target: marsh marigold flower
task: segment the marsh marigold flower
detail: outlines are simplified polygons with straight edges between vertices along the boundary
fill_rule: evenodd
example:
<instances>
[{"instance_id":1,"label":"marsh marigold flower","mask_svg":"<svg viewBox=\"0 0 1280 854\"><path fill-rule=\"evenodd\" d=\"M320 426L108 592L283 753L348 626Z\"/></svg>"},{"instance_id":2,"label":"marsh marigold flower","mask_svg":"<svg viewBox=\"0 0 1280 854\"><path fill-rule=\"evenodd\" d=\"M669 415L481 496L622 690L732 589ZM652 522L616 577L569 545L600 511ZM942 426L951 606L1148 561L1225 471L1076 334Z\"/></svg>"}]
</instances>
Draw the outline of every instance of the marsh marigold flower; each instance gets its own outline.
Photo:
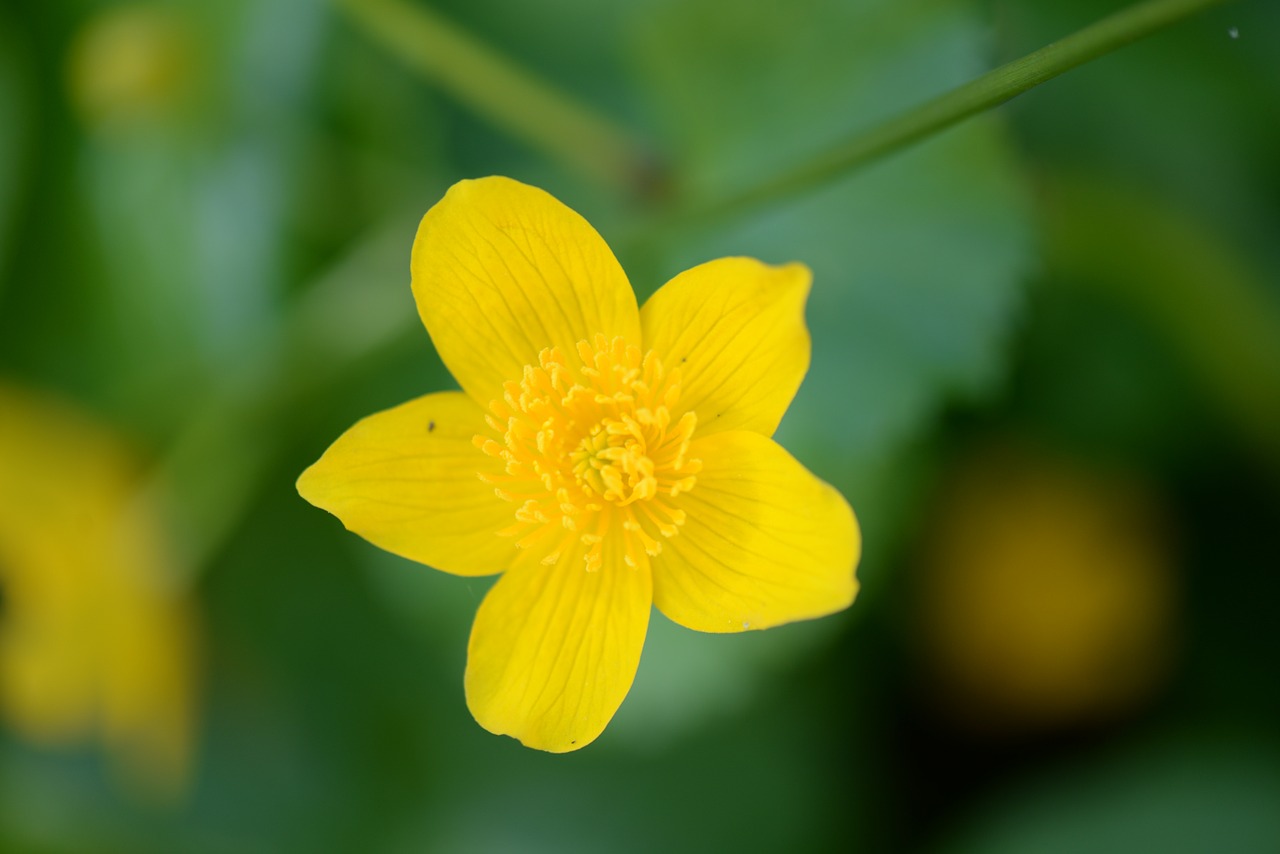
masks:
<instances>
[{"instance_id":1,"label":"marsh marigold flower","mask_svg":"<svg viewBox=\"0 0 1280 854\"><path fill-rule=\"evenodd\" d=\"M947 713L974 729L1002 730L1047 729L1103 720L1127 712L1150 695L1167 673L1172 652L1176 593L1172 554L1156 496L1139 481L1014 443L1001 443L962 457L940 494L919 573L921 593L918 615L922 646Z\"/></svg>"},{"instance_id":2,"label":"marsh marigold flower","mask_svg":"<svg viewBox=\"0 0 1280 854\"><path fill-rule=\"evenodd\" d=\"M497 177L458 183L423 217L412 251L412 288L421 319L462 390L433 393L362 420L337 440L298 480L300 494L379 547L450 573L473 576L503 573L479 607L469 646L465 682L468 705L481 726L545 751L570 752L596 739L633 683L653 604L680 625L706 632L738 632L829 614L852 603L860 539L853 513L839 492L819 480L770 438L807 371L811 343L802 317L811 275L801 264L772 267L748 258L724 258L675 276L639 309L628 280L605 242L581 217L541 190Z\"/></svg>"},{"instance_id":3,"label":"marsh marigold flower","mask_svg":"<svg viewBox=\"0 0 1280 854\"><path fill-rule=\"evenodd\" d=\"M172 578L165 538L152 508L138 497L137 467L121 441L76 411L26 389L0 382L0 719L24 740L47 746L72 746L95 740L107 747L115 772L141 792L166 798L180 797L188 779L192 753L198 656L198 621L190 599L165 583Z\"/></svg>"}]
</instances>

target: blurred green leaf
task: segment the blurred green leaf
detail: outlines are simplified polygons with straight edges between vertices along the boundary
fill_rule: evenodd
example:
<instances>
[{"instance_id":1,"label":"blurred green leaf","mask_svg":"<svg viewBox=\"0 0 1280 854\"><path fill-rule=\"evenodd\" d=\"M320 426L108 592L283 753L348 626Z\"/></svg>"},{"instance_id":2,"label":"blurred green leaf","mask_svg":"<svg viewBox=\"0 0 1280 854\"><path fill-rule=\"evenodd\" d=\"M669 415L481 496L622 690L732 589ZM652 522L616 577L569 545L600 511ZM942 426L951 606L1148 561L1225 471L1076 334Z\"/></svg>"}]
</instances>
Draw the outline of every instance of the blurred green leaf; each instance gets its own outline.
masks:
<instances>
[{"instance_id":1,"label":"blurred green leaf","mask_svg":"<svg viewBox=\"0 0 1280 854\"><path fill-rule=\"evenodd\" d=\"M1054 42L913 105L872 126L840 140L815 156L800 158L797 164L708 202L685 203L679 220L683 223L713 220L811 191L890 154L904 150L974 116L978 116L1043 83L1225 0L1151 0L1133 4Z\"/></svg>"},{"instance_id":2,"label":"blurred green leaf","mask_svg":"<svg viewBox=\"0 0 1280 854\"><path fill-rule=\"evenodd\" d=\"M12 29L5 21L6 16L0 15L0 288L5 282L4 270L14 225L16 209L21 194L30 130L28 123L31 110L23 51L13 42Z\"/></svg>"},{"instance_id":3,"label":"blurred green leaf","mask_svg":"<svg viewBox=\"0 0 1280 854\"><path fill-rule=\"evenodd\" d=\"M664 247L663 273L670 274L714 257L748 254L776 264L799 259L816 274L808 314L814 342L812 368L778 435L781 442L823 477L840 485L859 514L873 550L892 522L879 505L902 506L882 465L918 437L949 396L982 392L998 379L1032 248L1026 195L1000 124L983 118L803 199L726 225L711 233L679 235ZM638 68L683 166L683 189L689 196L718 196L823 149L829 144L983 71L982 29L965 4L808 0L784 6L765 2L736 3L731 14L713 0L669 3L637 25L634 52ZM764 659L791 654L811 645L777 631L721 643L687 632L672 634L659 622L629 704L667 708L668 716L653 716L655 728L682 714L692 722L750 688ZM714 655L702 655L699 645L715 645ZM825 633L803 628L811 642Z\"/></svg>"},{"instance_id":4,"label":"blurred green leaf","mask_svg":"<svg viewBox=\"0 0 1280 854\"><path fill-rule=\"evenodd\" d=\"M1247 1L1208 11L1160 35L1075 71L1035 97L1019 99L1009 109L1023 142L1045 166L1076 173L1086 171L1097 180L1117 180L1190 212L1228 235L1250 253L1280 262L1280 241L1274 239L1280 224L1275 202L1280 185L1276 154L1280 149L1280 67L1273 48L1280 36L1280 5ZM1104 14L1118 5L1110 0L1077 0L1071 4L1013 0L1000 4L996 48L1003 54L1016 54L1022 44L1042 42L1066 31L1082 17Z\"/></svg>"},{"instance_id":5,"label":"blurred green leaf","mask_svg":"<svg viewBox=\"0 0 1280 854\"><path fill-rule=\"evenodd\" d=\"M785 664L795 656L831 639L841 625L836 620L816 621L776 628L769 631L726 635L699 634L672 622L655 610L651 618L642 661L632 690L607 732L607 737L639 751L670 744L690 730L700 728L705 730L739 715L769 689L767 678L781 679Z\"/></svg>"},{"instance_id":6,"label":"blurred green leaf","mask_svg":"<svg viewBox=\"0 0 1280 854\"><path fill-rule=\"evenodd\" d=\"M1002 802L991 805L974 825L940 850L951 852L1066 854L1086 851L1107 852L1158 851L1167 854L1198 854L1205 851L1258 852L1280 849L1280 757L1273 743L1226 742L1194 735L1188 738L1083 765L1030 785L1023 783Z\"/></svg>"},{"instance_id":7,"label":"blurred green leaf","mask_svg":"<svg viewBox=\"0 0 1280 854\"><path fill-rule=\"evenodd\" d=\"M1136 465L1156 470L1174 467L1194 457L1207 425L1215 416L1191 379L1186 359L1141 310L1123 310L1112 295L1059 278L1056 274L1034 293L1011 396L1018 421L1052 445L1070 448L1083 457L1108 459L1127 468Z\"/></svg>"},{"instance_id":8,"label":"blurred green leaf","mask_svg":"<svg viewBox=\"0 0 1280 854\"><path fill-rule=\"evenodd\" d=\"M802 200L704 234L676 238L668 250L671 271L723 254L750 254L772 262L799 260L812 266L816 278L808 315L814 338L813 367L781 431L782 441L859 499L859 471L918 433L950 394L980 392L1001 374L1004 345L1020 301L1020 283L1031 262L1031 232L1027 197L1001 125L984 118ZM670 6L639 32L638 58L687 166L686 184L692 194L721 193L789 163L982 71L982 31L966 5L954 3L841 3L836 0L810 0L787 7L747 2L727 17L719 4L701 1Z\"/></svg>"},{"instance_id":9,"label":"blurred green leaf","mask_svg":"<svg viewBox=\"0 0 1280 854\"><path fill-rule=\"evenodd\" d=\"M841 793L834 792L829 768L812 761L832 748L809 719L803 695L774 692L735 719L666 744L649 744L645 750L618 750L609 730L592 749L567 756L554 756L524 749L508 739L462 737L466 747L455 755L456 769L427 812L406 815L397 850L463 852L653 852L822 850L828 830L824 818L833 803L839 803L844 832L850 815Z\"/></svg>"},{"instance_id":10,"label":"blurred green leaf","mask_svg":"<svg viewBox=\"0 0 1280 854\"><path fill-rule=\"evenodd\" d=\"M297 113L312 97L328 13L325 6L273 0L267 3L232 2L217 13L206 7L127 6L106 8L85 22L69 55L69 93L80 102L85 134L82 178L106 264L114 380L126 405L157 410L180 409L212 378L226 386L261 370L261 351L244 345L271 335L279 321L288 255L287 229L301 179L301 156L308 142ZM149 74L112 94L113 113L94 107L94 81L131 64L144 64Z\"/></svg>"},{"instance_id":11,"label":"blurred green leaf","mask_svg":"<svg viewBox=\"0 0 1280 854\"><path fill-rule=\"evenodd\" d=\"M1223 412L1275 464L1280 464L1280 335L1280 305L1268 288L1266 278L1246 259L1196 219L1115 183L1073 175L1054 176L1047 186L1048 254L1055 272L1080 287L1089 287L1142 312L1180 352Z\"/></svg>"}]
</instances>

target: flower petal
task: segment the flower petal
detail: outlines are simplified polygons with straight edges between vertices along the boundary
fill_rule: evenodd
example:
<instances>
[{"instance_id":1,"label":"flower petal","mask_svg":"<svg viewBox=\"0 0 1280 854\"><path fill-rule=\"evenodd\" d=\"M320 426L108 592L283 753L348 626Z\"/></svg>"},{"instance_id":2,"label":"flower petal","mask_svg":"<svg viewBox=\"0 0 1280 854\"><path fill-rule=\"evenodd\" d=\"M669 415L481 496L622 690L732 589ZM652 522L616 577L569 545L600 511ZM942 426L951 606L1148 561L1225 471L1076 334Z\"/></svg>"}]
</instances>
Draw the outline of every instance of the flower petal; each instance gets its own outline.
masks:
<instances>
[{"instance_id":1,"label":"flower petal","mask_svg":"<svg viewBox=\"0 0 1280 854\"><path fill-rule=\"evenodd\" d=\"M595 739L614 715L631 686L639 661L652 604L650 574L645 570L626 567L619 554L607 554L601 570L586 572L581 545L574 545L552 566L527 558L503 575L489 592L478 611L469 646L466 685L467 702L476 720L489 732L514 736L526 746L557 753L578 750Z\"/></svg>"},{"instance_id":2,"label":"flower petal","mask_svg":"<svg viewBox=\"0 0 1280 854\"><path fill-rule=\"evenodd\" d=\"M470 576L491 574L507 569L517 553L513 541L496 533L514 522L514 506L496 495L493 486L481 480L480 475L500 475L499 464L473 446L472 438L485 429L484 412L462 392L433 393L363 419L341 436L298 480L297 489L306 500L338 517L349 530L388 551L451 573Z\"/></svg>"},{"instance_id":3,"label":"flower petal","mask_svg":"<svg viewBox=\"0 0 1280 854\"><path fill-rule=\"evenodd\" d=\"M765 628L792 621L817 617L841 610L852 603L858 587L854 572L860 551L860 535L852 510L839 492L810 473L774 441L751 431L732 431L693 441L689 455L704 462L695 486L677 502L688 517L675 536L663 540L663 551L652 560L655 605L670 619L689 628L709 632L731 632Z\"/></svg>"},{"instance_id":4,"label":"flower petal","mask_svg":"<svg viewBox=\"0 0 1280 854\"><path fill-rule=\"evenodd\" d=\"M541 349L554 346L571 355L577 342L600 334L623 337L639 345L639 320L634 294L624 273L605 241L582 217L545 192L507 178L491 177L459 182L422 218L412 253L412 285L419 313L440 355L463 389L483 406L501 396L503 382L520 379L524 366L537 363Z\"/></svg>"},{"instance_id":5,"label":"flower petal","mask_svg":"<svg viewBox=\"0 0 1280 854\"><path fill-rule=\"evenodd\" d=\"M694 267L673 278L648 300L640 313L644 346L655 350L667 368L680 368L682 379L679 407L698 413L697 436L728 430L752 430L769 436L775 431L810 365L810 339L803 315L812 276L807 267L797 263L774 267L750 258L723 258Z\"/></svg>"}]
</instances>

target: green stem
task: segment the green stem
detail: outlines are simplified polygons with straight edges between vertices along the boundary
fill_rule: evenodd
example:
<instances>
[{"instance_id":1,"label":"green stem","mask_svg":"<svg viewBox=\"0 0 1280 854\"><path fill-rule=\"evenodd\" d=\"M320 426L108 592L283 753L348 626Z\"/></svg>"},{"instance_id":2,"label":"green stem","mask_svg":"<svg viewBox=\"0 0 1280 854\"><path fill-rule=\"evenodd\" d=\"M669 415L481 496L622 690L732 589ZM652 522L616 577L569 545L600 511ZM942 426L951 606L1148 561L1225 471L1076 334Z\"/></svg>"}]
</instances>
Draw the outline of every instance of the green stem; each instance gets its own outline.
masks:
<instances>
[{"instance_id":1,"label":"green stem","mask_svg":"<svg viewBox=\"0 0 1280 854\"><path fill-rule=\"evenodd\" d=\"M715 219L753 209L785 197L799 194L828 182L884 156L911 146L976 114L999 105L1048 80L1226 0L1150 0L1114 14L1063 39L995 69L963 85L849 139L795 169L732 196L702 206L694 205L676 215L682 224Z\"/></svg>"},{"instance_id":2,"label":"green stem","mask_svg":"<svg viewBox=\"0 0 1280 854\"><path fill-rule=\"evenodd\" d=\"M598 183L634 193L645 184L653 162L645 147L633 141L627 132L514 63L424 5L397 0L337 0L353 21L435 84L494 125Z\"/></svg>"}]
</instances>

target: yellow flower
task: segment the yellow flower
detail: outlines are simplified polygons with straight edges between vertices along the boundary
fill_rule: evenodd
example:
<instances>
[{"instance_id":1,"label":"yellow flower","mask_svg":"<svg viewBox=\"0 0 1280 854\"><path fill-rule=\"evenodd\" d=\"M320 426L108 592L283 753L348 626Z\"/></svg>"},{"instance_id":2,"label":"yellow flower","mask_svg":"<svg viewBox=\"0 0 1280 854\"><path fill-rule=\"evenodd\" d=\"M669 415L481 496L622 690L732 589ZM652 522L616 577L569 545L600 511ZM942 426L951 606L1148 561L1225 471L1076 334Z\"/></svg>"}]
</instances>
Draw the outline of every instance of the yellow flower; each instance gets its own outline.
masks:
<instances>
[{"instance_id":1,"label":"yellow flower","mask_svg":"<svg viewBox=\"0 0 1280 854\"><path fill-rule=\"evenodd\" d=\"M953 473L927 538L919 619L924 647L946 699L938 706L976 728L1049 728L1101 720L1126 712L1148 697L1166 675L1172 653L1176 595L1173 561L1155 498L1140 483L1015 445L1000 445L966 457Z\"/></svg>"},{"instance_id":2,"label":"yellow flower","mask_svg":"<svg viewBox=\"0 0 1280 854\"><path fill-rule=\"evenodd\" d=\"M64 406L0 382L0 715L17 733L40 745L70 745L100 738L128 783L157 795L180 795L187 778L191 753L196 634L194 614L187 600L164 586L168 559L159 527L145 505L138 502L136 474L129 455L113 436Z\"/></svg>"},{"instance_id":3,"label":"yellow flower","mask_svg":"<svg viewBox=\"0 0 1280 854\"><path fill-rule=\"evenodd\" d=\"M394 553L463 576L503 573L479 608L470 641L465 682L468 705L481 726L550 752L574 751L595 739L615 713L633 681L653 604L676 623L709 633L759 629L836 612L853 602L860 537L852 511L839 492L816 478L770 438L808 369L810 342L802 315L811 273L799 263L774 268L744 257L715 260L679 274L638 310L629 282L607 245L585 220L544 192L508 179L495 177L457 183L422 219L412 253L413 291L422 321L463 391L434 393L364 419L339 438L297 482L304 498L339 517L349 530Z\"/></svg>"},{"instance_id":4,"label":"yellow flower","mask_svg":"<svg viewBox=\"0 0 1280 854\"><path fill-rule=\"evenodd\" d=\"M112 5L93 16L73 40L68 59L67 77L72 100L86 119L97 128L111 129L156 116L175 105L190 80L191 42L181 20L168 8L154 3Z\"/></svg>"}]
</instances>

